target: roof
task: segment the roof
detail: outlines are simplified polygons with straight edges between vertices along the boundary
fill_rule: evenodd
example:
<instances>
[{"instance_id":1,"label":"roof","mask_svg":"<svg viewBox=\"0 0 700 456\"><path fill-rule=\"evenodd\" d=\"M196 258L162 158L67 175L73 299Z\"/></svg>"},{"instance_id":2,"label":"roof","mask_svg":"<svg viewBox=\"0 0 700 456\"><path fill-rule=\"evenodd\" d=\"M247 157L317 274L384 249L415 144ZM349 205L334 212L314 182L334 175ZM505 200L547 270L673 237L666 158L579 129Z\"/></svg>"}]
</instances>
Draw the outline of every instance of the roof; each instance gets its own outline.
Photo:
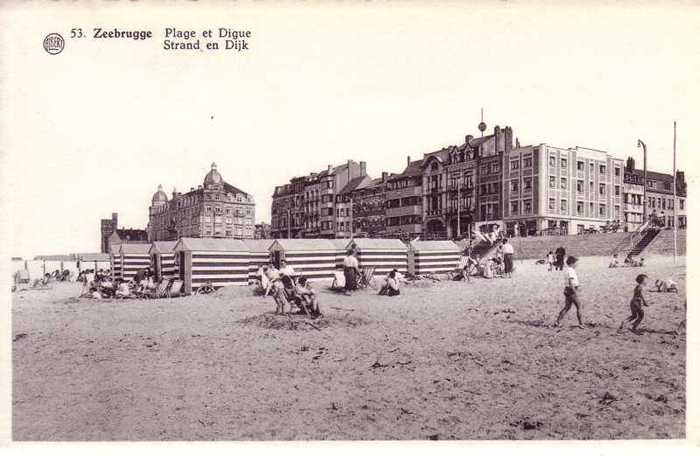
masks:
<instances>
[{"instance_id":1,"label":"roof","mask_svg":"<svg viewBox=\"0 0 700 456\"><path fill-rule=\"evenodd\" d=\"M242 240L250 252L254 252L259 253L263 252L267 253L270 247L274 241L274 239L246 239Z\"/></svg>"},{"instance_id":2,"label":"roof","mask_svg":"<svg viewBox=\"0 0 700 456\"><path fill-rule=\"evenodd\" d=\"M75 259L73 255L40 255L34 257L34 260L53 261L75 261Z\"/></svg>"},{"instance_id":3,"label":"roof","mask_svg":"<svg viewBox=\"0 0 700 456\"><path fill-rule=\"evenodd\" d=\"M276 239L273 243L270 248L276 245L280 246L283 249L288 251L295 250L335 250L334 244L327 239Z\"/></svg>"},{"instance_id":4,"label":"roof","mask_svg":"<svg viewBox=\"0 0 700 456\"><path fill-rule=\"evenodd\" d=\"M248 195L247 193L232 185L224 181L223 183L225 191L231 193L238 193L243 194L247 196Z\"/></svg>"},{"instance_id":5,"label":"roof","mask_svg":"<svg viewBox=\"0 0 700 456\"><path fill-rule=\"evenodd\" d=\"M419 241L411 241L410 245L413 250L420 251L458 251L462 250L459 246L452 241L446 240L439 240L423 241L417 240Z\"/></svg>"},{"instance_id":6,"label":"roof","mask_svg":"<svg viewBox=\"0 0 700 456\"><path fill-rule=\"evenodd\" d=\"M178 241L154 241L149 251L150 254L159 253L172 253L177 242Z\"/></svg>"},{"instance_id":7,"label":"roof","mask_svg":"<svg viewBox=\"0 0 700 456\"><path fill-rule=\"evenodd\" d=\"M396 250L407 251L407 246L403 242L398 239L388 239L366 238L356 238L351 241L361 250Z\"/></svg>"},{"instance_id":8,"label":"roof","mask_svg":"<svg viewBox=\"0 0 700 456\"><path fill-rule=\"evenodd\" d=\"M115 244L110 244L110 253L113 254L119 254L121 244L117 244L119 243Z\"/></svg>"},{"instance_id":9,"label":"roof","mask_svg":"<svg viewBox=\"0 0 700 456\"><path fill-rule=\"evenodd\" d=\"M333 245L335 249L341 250L345 250L350 242L352 240L349 238L338 238L334 239L329 239L329 240Z\"/></svg>"},{"instance_id":10,"label":"roof","mask_svg":"<svg viewBox=\"0 0 700 456\"><path fill-rule=\"evenodd\" d=\"M120 245L120 253L125 254L148 254L151 247L151 243L125 243Z\"/></svg>"},{"instance_id":11,"label":"roof","mask_svg":"<svg viewBox=\"0 0 700 456\"><path fill-rule=\"evenodd\" d=\"M422 167L423 159L417 160L409 163L409 165L399 174L394 175L389 178L389 180L397 180L402 178L422 175L423 173Z\"/></svg>"},{"instance_id":12,"label":"roof","mask_svg":"<svg viewBox=\"0 0 700 456\"><path fill-rule=\"evenodd\" d=\"M246 252L249 250L245 243L241 240L235 239L209 238L181 238L173 249L176 251L213 251L236 252Z\"/></svg>"},{"instance_id":13,"label":"roof","mask_svg":"<svg viewBox=\"0 0 700 456\"><path fill-rule=\"evenodd\" d=\"M75 255L79 261L98 261L109 262L109 254L105 253L79 253Z\"/></svg>"},{"instance_id":14,"label":"roof","mask_svg":"<svg viewBox=\"0 0 700 456\"><path fill-rule=\"evenodd\" d=\"M363 187L367 185L372 181L370 177L365 175L366 176L360 176L352 179L340 190L339 194L346 194L351 192L358 188Z\"/></svg>"}]
</instances>

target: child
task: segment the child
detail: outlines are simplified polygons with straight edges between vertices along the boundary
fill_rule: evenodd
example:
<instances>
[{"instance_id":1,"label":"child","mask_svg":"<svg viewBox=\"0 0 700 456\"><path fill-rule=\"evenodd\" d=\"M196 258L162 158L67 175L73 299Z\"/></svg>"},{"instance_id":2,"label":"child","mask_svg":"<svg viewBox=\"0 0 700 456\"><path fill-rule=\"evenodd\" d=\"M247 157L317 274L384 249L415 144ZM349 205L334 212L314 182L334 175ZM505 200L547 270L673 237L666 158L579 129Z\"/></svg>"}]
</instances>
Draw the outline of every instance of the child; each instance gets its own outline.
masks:
<instances>
[{"instance_id":1,"label":"child","mask_svg":"<svg viewBox=\"0 0 700 456\"><path fill-rule=\"evenodd\" d=\"M564 271L565 279L564 295L565 297L565 306L560 312L554 326L559 326L560 322L573 305L576 309L576 315L579 323L577 327L581 329L585 329L582 319L582 306L578 298L579 281L575 269L578 259L570 255L566 260L566 267Z\"/></svg>"},{"instance_id":2,"label":"child","mask_svg":"<svg viewBox=\"0 0 700 456\"><path fill-rule=\"evenodd\" d=\"M614 254L611 261L609 265L609 268L615 268L619 267L618 255L616 254Z\"/></svg>"},{"instance_id":3,"label":"child","mask_svg":"<svg viewBox=\"0 0 700 456\"><path fill-rule=\"evenodd\" d=\"M300 296L303 301L311 307L311 313L313 319L321 315L320 309L317 296L314 290L312 289L310 284L305 277L300 277L296 286L296 292L298 296Z\"/></svg>"},{"instance_id":4,"label":"child","mask_svg":"<svg viewBox=\"0 0 700 456\"><path fill-rule=\"evenodd\" d=\"M547 270L550 272L552 271L554 266L555 260L554 255L552 251L549 251L546 257Z\"/></svg>"},{"instance_id":5,"label":"child","mask_svg":"<svg viewBox=\"0 0 700 456\"><path fill-rule=\"evenodd\" d=\"M678 288L676 282L669 278L665 280L656 280L655 285L658 292L673 292L678 293Z\"/></svg>"},{"instance_id":6,"label":"child","mask_svg":"<svg viewBox=\"0 0 700 456\"><path fill-rule=\"evenodd\" d=\"M389 273L384 286L383 285L378 294L392 297L400 294L399 283L397 276L398 271L395 269Z\"/></svg>"},{"instance_id":7,"label":"child","mask_svg":"<svg viewBox=\"0 0 700 456\"><path fill-rule=\"evenodd\" d=\"M637 284L635 287L633 293L633 297L630 303L631 312L632 312L631 316L621 322L619 329L622 330L627 322L633 322L632 327L633 332L637 333L637 328L643 319L644 317L644 312L641 306L648 306L644 298L642 293L647 277L645 274L641 274L636 277Z\"/></svg>"}]
</instances>

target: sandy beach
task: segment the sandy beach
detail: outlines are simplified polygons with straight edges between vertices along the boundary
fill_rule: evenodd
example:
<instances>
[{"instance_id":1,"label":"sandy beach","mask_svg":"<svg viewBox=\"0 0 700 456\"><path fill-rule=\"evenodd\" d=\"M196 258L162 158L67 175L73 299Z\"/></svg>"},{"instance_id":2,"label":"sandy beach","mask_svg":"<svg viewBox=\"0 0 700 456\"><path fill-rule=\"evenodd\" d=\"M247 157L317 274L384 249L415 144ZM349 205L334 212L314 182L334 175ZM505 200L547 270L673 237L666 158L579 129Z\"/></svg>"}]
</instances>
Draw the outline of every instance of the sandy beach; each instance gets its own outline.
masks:
<instances>
[{"instance_id":1,"label":"sandy beach","mask_svg":"<svg viewBox=\"0 0 700 456\"><path fill-rule=\"evenodd\" d=\"M645 268L607 269L607 257L582 258L578 268L587 329L575 329L575 312L570 312L561 328L549 328L562 304L563 276L529 260L517 261L513 279L473 279L471 283L425 281L403 288L400 297L377 296L375 291L361 291L350 297L328 291L325 284L318 283L324 318L309 325L303 317L275 317L273 299L254 296L250 287L229 287L210 295L172 299L124 301L77 299L80 284L54 284L52 290L26 291L13 294L13 436L15 440L199 440L364 439L590 439L681 438L685 436L685 329L676 332L685 315L685 258L674 265L671 257L653 256ZM679 283L680 294L646 292L648 306L640 335L618 330L619 321L628 316L635 276L643 271L653 279L672 277Z\"/></svg>"}]
</instances>

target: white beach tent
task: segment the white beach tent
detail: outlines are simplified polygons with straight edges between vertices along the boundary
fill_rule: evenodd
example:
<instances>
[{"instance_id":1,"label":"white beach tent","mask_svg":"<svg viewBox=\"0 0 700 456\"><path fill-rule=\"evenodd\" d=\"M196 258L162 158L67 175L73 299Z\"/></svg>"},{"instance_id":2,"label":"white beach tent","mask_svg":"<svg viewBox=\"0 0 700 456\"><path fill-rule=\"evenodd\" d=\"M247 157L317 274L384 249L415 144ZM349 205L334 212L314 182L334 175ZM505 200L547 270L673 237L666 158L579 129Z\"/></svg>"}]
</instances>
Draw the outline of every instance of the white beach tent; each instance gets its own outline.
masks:
<instances>
[{"instance_id":1,"label":"white beach tent","mask_svg":"<svg viewBox=\"0 0 700 456\"><path fill-rule=\"evenodd\" d=\"M190 293L206 283L210 283L215 288L232 285L247 285L249 270L249 254L247 246L241 240L231 239L199 238L181 238L174 247L174 251L178 257L178 262L180 269L180 275L183 280L185 293Z\"/></svg>"},{"instance_id":2,"label":"white beach tent","mask_svg":"<svg viewBox=\"0 0 700 456\"><path fill-rule=\"evenodd\" d=\"M257 277L258 271L262 265L270 264L270 253L269 249L274 241L273 239L245 239L243 241L249 252L249 274L248 279L249 283L253 283Z\"/></svg>"},{"instance_id":3,"label":"white beach tent","mask_svg":"<svg viewBox=\"0 0 700 456\"><path fill-rule=\"evenodd\" d=\"M125 243L121 245L119 250L121 258L121 271L122 279L129 282L136 274L139 271L150 267L150 258L149 251L151 247L151 243Z\"/></svg>"},{"instance_id":4,"label":"white beach tent","mask_svg":"<svg viewBox=\"0 0 700 456\"><path fill-rule=\"evenodd\" d=\"M151 246L149 253L151 261L151 265L156 281L171 279L176 278L179 276L178 266L174 249L178 241L154 241Z\"/></svg>"},{"instance_id":5,"label":"white beach tent","mask_svg":"<svg viewBox=\"0 0 700 456\"><path fill-rule=\"evenodd\" d=\"M76 255L79 271L90 269L97 271L101 270L109 270L111 267L110 255L106 253L80 253Z\"/></svg>"},{"instance_id":6,"label":"white beach tent","mask_svg":"<svg viewBox=\"0 0 700 456\"><path fill-rule=\"evenodd\" d=\"M276 239L270 247L270 251L273 264L278 266L280 261L284 258L288 265L292 266L297 273L309 279L325 279L332 278L335 270L336 250L332 242L326 239Z\"/></svg>"},{"instance_id":7,"label":"white beach tent","mask_svg":"<svg viewBox=\"0 0 700 456\"><path fill-rule=\"evenodd\" d=\"M424 241L410 241L408 257L408 271L413 274L444 273L454 270L460 260L462 249L452 241L446 240Z\"/></svg>"},{"instance_id":8,"label":"white beach tent","mask_svg":"<svg viewBox=\"0 0 700 456\"><path fill-rule=\"evenodd\" d=\"M353 248L358 252L357 256L360 267L374 266L375 270L374 275L379 277L386 276L392 269L396 269L403 274L407 273L407 246L401 241L397 239L383 239L361 238L356 238L349 242L347 249Z\"/></svg>"}]
</instances>

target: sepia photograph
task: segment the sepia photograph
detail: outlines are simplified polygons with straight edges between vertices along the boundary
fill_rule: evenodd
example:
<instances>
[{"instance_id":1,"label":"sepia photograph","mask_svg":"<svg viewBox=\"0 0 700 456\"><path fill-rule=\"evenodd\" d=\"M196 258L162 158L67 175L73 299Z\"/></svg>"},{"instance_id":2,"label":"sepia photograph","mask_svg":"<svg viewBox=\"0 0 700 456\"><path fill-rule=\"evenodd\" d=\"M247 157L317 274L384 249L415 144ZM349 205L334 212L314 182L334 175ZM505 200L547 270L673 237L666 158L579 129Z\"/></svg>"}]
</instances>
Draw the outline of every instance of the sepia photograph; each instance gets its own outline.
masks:
<instances>
[{"instance_id":1,"label":"sepia photograph","mask_svg":"<svg viewBox=\"0 0 700 456\"><path fill-rule=\"evenodd\" d=\"M696 376L691 372L698 345L693 305L693 234L700 118L699 3L650 1L569 3L522 1L458 2L7 2L0 5L0 246L3 260L2 385L3 445L65 442L346 442L454 442L462 445L536 440L545 448L565 442L606 443L608 454L625 452L624 444L698 449Z\"/></svg>"}]
</instances>

